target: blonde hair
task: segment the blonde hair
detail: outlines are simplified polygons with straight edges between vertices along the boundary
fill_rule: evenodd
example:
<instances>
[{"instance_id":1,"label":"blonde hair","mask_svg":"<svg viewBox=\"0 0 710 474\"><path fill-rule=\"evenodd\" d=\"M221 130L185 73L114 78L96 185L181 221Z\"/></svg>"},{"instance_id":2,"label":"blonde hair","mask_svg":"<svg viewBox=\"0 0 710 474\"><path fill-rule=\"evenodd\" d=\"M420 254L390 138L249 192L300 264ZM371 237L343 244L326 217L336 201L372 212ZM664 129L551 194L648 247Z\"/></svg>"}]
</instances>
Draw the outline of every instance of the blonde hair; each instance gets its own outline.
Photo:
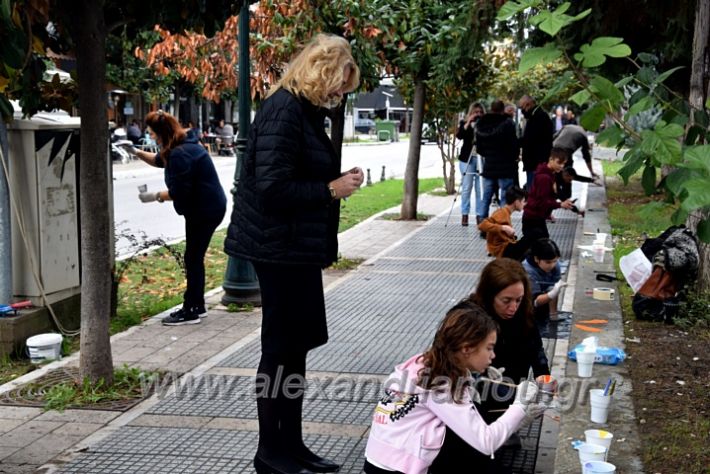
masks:
<instances>
[{"instance_id":1,"label":"blonde hair","mask_svg":"<svg viewBox=\"0 0 710 474\"><path fill-rule=\"evenodd\" d=\"M359 69L352 56L350 45L344 38L328 34L319 34L309 42L300 53L291 60L285 73L277 84L270 90L268 95L272 94L280 88L284 88L296 96L302 96L313 104L321 107L330 105L329 93L342 87L346 79L345 91L353 91L359 83L360 74ZM345 69L348 65L351 69L348 79L344 77Z\"/></svg>"}]
</instances>

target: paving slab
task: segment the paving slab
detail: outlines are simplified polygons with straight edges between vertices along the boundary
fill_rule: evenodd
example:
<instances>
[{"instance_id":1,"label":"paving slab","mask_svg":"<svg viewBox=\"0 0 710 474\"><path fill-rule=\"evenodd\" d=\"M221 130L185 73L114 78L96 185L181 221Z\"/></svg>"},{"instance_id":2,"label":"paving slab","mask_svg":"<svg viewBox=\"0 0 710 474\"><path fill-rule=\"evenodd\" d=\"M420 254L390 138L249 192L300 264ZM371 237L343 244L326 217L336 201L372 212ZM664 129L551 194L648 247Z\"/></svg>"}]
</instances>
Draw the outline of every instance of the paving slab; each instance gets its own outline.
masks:
<instances>
[{"instance_id":1,"label":"paving slab","mask_svg":"<svg viewBox=\"0 0 710 474\"><path fill-rule=\"evenodd\" d=\"M32 420L10 431L0 435L0 446L21 447L26 447L31 445L37 440L64 424L63 422L40 421Z\"/></svg>"},{"instance_id":2,"label":"paving slab","mask_svg":"<svg viewBox=\"0 0 710 474\"><path fill-rule=\"evenodd\" d=\"M106 424L121 414L120 412L112 411L73 409L68 409L61 412L53 410L42 413L39 417L35 418L39 421L74 422L77 423L99 423Z\"/></svg>"}]
</instances>

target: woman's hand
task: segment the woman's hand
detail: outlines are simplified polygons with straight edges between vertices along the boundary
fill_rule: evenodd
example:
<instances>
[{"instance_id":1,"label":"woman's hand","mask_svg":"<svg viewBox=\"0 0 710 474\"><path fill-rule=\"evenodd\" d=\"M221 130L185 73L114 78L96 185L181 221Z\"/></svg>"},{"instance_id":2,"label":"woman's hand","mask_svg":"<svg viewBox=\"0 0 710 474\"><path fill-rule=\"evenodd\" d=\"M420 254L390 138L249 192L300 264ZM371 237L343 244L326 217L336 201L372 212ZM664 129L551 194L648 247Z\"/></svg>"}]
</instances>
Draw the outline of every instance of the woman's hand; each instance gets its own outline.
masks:
<instances>
[{"instance_id":1,"label":"woman's hand","mask_svg":"<svg viewBox=\"0 0 710 474\"><path fill-rule=\"evenodd\" d=\"M355 167L345 173L339 178L329 183L328 186L335 191L335 199L339 199L346 198L353 194L360 186L364 180L364 174L361 168Z\"/></svg>"}]
</instances>

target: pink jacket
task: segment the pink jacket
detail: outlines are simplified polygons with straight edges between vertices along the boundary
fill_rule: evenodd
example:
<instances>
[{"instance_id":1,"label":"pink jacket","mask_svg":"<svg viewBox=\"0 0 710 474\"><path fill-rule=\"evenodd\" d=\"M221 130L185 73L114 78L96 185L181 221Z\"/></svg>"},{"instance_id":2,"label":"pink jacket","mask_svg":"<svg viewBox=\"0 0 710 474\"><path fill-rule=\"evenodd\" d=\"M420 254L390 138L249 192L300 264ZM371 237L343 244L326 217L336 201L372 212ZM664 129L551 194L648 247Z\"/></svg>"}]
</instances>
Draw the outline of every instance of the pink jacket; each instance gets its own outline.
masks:
<instances>
[{"instance_id":1,"label":"pink jacket","mask_svg":"<svg viewBox=\"0 0 710 474\"><path fill-rule=\"evenodd\" d=\"M447 426L474 448L484 454L491 455L502 445L519 426L524 418L526 412L519 406L514 404L495 422L488 426L473 404L469 392L466 393L461 403L456 403L451 399L449 390L427 390L416 385L419 370L424 366L418 359L421 353L399 365L384 384L385 393L376 407L366 449L366 457L371 463L409 474L425 474L441 449Z\"/></svg>"}]
</instances>

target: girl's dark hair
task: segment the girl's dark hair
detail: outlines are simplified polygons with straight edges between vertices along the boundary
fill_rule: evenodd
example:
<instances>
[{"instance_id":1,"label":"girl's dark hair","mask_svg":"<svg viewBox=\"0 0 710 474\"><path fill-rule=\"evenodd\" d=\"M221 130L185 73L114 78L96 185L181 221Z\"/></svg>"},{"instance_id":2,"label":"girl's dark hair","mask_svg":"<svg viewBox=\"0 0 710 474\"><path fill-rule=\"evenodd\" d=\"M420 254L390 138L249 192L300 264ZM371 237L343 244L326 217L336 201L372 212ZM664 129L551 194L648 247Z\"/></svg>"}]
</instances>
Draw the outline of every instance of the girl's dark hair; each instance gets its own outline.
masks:
<instances>
[{"instance_id":1,"label":"girl's dark hair","mask_svg":"<svg viewBox=\"0 0 710 474\"><path fill-rule=\"evenodd\" d=\"M180 144L186 137L186 131L180 125L176 119L171 115L160 110L154 112L150 112L146 117L146 125L160 138L161 150L160 155L165 163L170 151Z\"/></svg>"},{"instance_id":2,"label":"girl's dark hair","mask_svg":"<svg viewBox=\"0 0 710 474\"><path fill-rule=\"evenodd\" d=\"M524 318L526 332L536 330L533 315L533 309L530 285L527 273L519 261L508 258L497 258L486 265L482 271L478 284L474 292L469 298L483 308L492 318L499 319L494 307L494 299L501 291L510 286L522 282L524 289L523 298L515 314L515 318Z\"/></svg>"},{"instance_id":3,"label":"girl's dark hair","mask_svg":"<svg viewBox=\"0 0 710 474\"><path fill-rule=\"evenodd\" d=\"M458 357L457 352L467 346L477 346L485 340L490 333L498 330L498 325L481 307L467 298L451 308L441 322L434 337L432 345L422 356L424 367L420 372L418 384L423 388L430 389L439 387L448 381L452 397L456 401L461 401L464 386L460 382L469 379L469 370L465 367L461 367Z\"/></svg>"},{"instance_id":4,"label":"girl's dark hair","mask_svg":"<svg viewBox=\"0 0 710 474\"><path fill-rule=\"evenodd\" d=\"M561 254L559 249L556 243L552 240L548 238L537 239L532 245L531 248L531 255L541 260L552 260L556 258L560 258Z\"/></svg>"}]
</instances>

